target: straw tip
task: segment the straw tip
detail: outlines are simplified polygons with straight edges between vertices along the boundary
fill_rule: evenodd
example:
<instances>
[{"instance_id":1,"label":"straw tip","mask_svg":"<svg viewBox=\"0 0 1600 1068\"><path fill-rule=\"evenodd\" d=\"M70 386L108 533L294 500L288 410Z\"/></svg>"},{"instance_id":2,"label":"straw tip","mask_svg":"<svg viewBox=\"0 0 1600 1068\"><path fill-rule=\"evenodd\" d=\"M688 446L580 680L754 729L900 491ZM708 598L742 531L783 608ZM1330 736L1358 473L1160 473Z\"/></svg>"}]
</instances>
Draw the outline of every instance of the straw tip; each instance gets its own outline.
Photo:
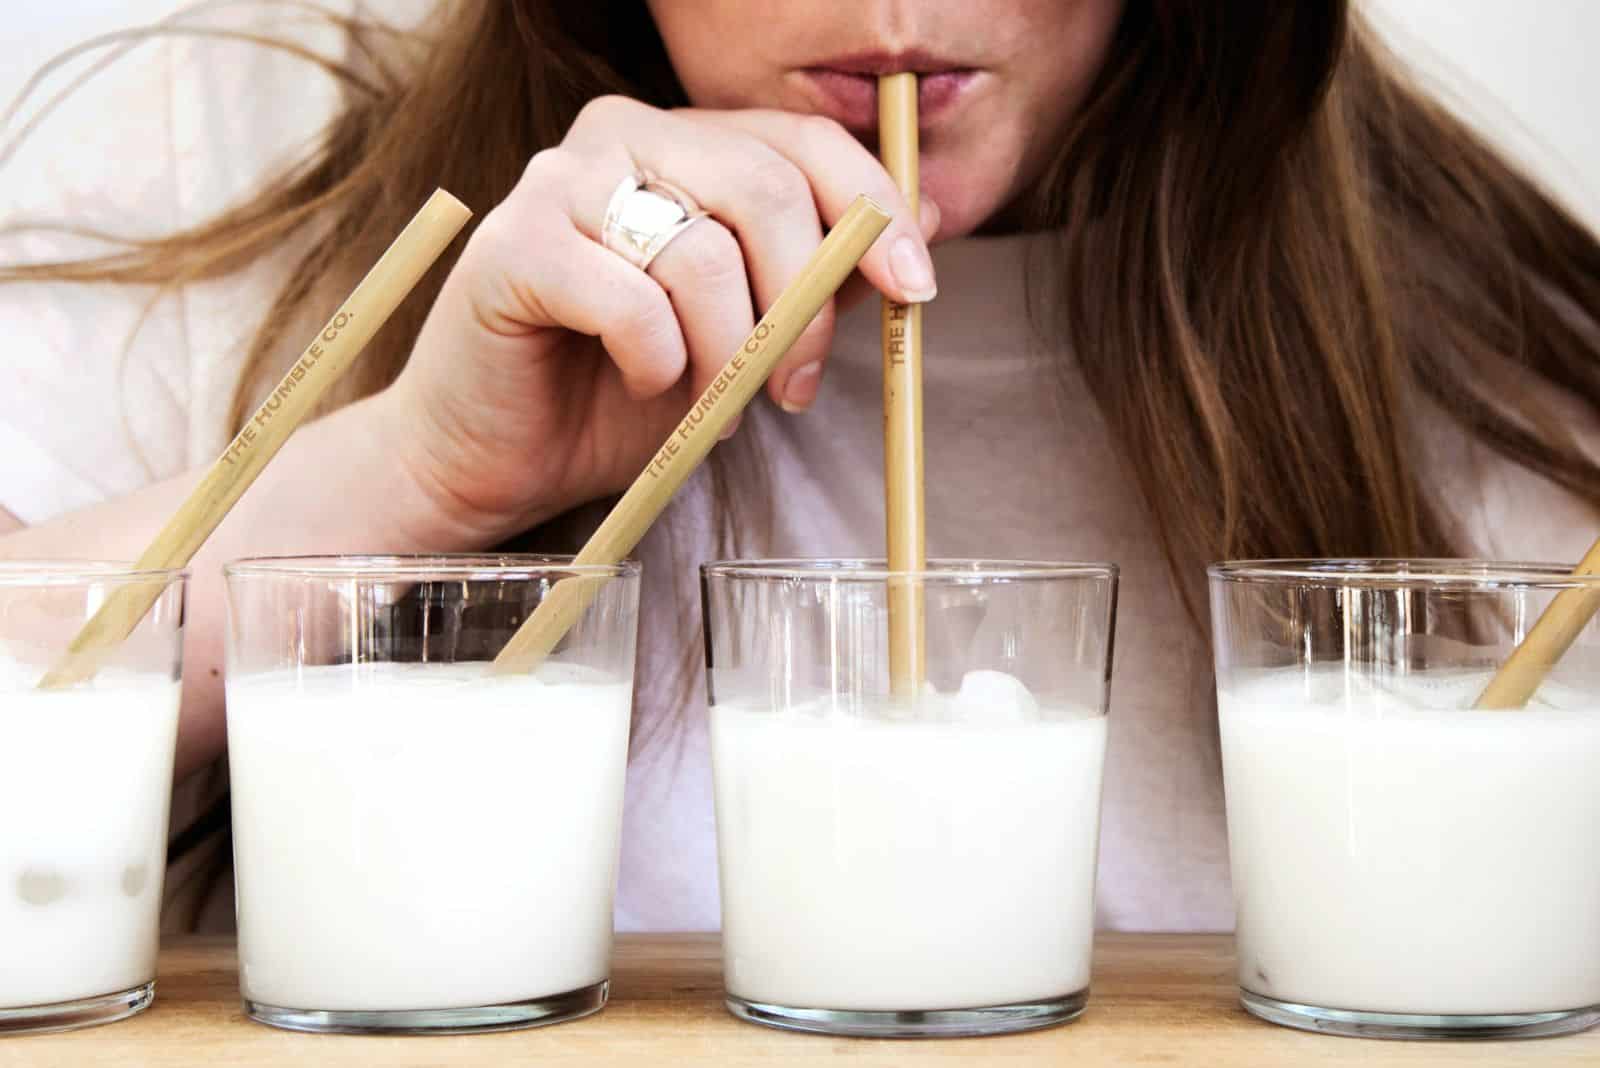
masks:
<instances>
[{"instance_id":1,"label":"straw tip","mask_svg":"<svg viewBox=\"0 0 1600 1068\"><path fill-rule=\"evenodd\" d=\"M430 210L464 220L471 217L472 211L460 200L448 191L442 188L436 188L428 200L424 210Z\"/></svg>"},{"instance_id":2,"label":"straw tip","mask_svg":"<svg viewBox=\"0 0 1600 1068\"><path fill-rule=\"evenodd\" d=\"M892 218L892 214L869 195L863 193L857 195L851 206L851 210L880 217L886 222Z\"/></svg>"}]
</instances>

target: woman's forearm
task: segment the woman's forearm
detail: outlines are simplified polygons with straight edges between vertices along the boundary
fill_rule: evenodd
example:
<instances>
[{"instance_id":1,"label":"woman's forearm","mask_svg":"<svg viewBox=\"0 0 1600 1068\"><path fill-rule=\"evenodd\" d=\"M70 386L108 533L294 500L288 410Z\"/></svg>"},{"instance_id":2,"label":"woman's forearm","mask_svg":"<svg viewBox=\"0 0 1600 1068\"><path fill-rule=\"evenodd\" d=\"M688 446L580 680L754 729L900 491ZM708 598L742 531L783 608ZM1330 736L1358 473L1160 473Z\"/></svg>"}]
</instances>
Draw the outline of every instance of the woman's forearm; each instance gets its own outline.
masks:
<instances>
[{"instance_id":1,"label":"woman's forearm","mask_svg":"<svg viewBox=\"0 0 1600 1068\"><path fill-rule=\"evenodd\" d=\"M227 561L245 556L340 552L420 552L474 549L474 535L444 520L396 462L373 407L382 403L380 394L299 429L193 559L186 612L183 702L177 757L179 779L222 753L224 742L222 673L225 614L221 568ZM0 536L0 558L134 560L176 510L204 472L198 469L118 498Z\"/></svg>"}]
</instances>

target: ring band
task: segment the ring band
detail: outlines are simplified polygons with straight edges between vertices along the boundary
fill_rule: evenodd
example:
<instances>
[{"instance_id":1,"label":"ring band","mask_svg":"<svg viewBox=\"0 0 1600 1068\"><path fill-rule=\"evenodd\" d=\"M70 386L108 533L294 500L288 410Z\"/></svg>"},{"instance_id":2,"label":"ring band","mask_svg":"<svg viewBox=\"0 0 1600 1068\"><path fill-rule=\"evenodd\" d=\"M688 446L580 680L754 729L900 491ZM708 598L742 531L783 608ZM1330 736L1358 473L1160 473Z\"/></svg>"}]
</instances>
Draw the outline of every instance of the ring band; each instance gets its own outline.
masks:
<instances>
[{"instance_id":1,"label":"ring band","mask_svg":"<svg viewBox=\"0 0 1600 1068\"><path fill-rule=\"evenodd\" d=\"M622 179L608 201L601 232L602 244L642 270L647 270L653 261L667 245L706 213L683 191L644 170Z\"/></svg>"}]
</instances>

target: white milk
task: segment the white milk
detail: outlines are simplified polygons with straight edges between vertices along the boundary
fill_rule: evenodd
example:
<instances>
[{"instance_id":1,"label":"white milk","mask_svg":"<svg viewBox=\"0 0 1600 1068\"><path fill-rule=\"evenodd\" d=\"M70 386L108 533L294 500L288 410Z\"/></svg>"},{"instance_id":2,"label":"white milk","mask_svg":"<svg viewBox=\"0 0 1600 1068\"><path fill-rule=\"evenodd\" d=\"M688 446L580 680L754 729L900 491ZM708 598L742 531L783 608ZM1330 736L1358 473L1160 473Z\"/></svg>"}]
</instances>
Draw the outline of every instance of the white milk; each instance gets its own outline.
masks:
<instances>
[{"instance_id":1,"label":"white milk","mask_svg":"<svg viewBox=\"0 0 1600 1068\"><path fill-rule=\"evenodd\" d=\"M1238 928L1239 984L1256 994L1319 1007L1395 1013L1466 1014L1550 1011L1600 1005L1600 699L1547 685L1526 711L1478 711L1468 708L1489 676L1423 672L1398 680L1384 693L1335 669L1304 681L1298 671L1264 674L1220 693L1220 722Z\"/></svg>"},{"instance_id":2,"label":"white milk","mask_svg":"<svg viewBox=\"0 0 1600 1068\"><path fill-rule=\"evenodd\" d=\"M492 677L486 664L327 666L228 679L227 698L242 990L247 998L273 1007L314 1010L394 1010L475 1007L554 995L590 986L608 977L631 685L547 663L540 677Z\"/></svg>"},{"instance_id":3,"label":"white milk","mask_svg":"<svg viewBox=\"0 0 1600 1068\"><path fill-rule=\"evenodd\" d=\"M164 676L102 670L92 681L64 691L37 691L33 686L39 672L28 675L17 665L0 664L0 1009L53 1004L130 990L154 979L179 696L179 685Z\"/></svg>"},{"instance_id":4,"label":"white milk","mask_svg":"<svg viewBox=\"0 0 1600 1068\"><path fill-rule=\"evenodd\" d=\"M789 1007L855 1010L939 1010L1001 1005L1056 998L1086 990L1089 980L1098 822L1105 737L1105 718L1080 708L1037 707L1019 682L997 672L972 672L957 696L923 698L915 722L891 704L848 715L822 702L776 714L764 702L718 701L711 718L727 990L746 1000Z\"/></svg>"}]
</instances>

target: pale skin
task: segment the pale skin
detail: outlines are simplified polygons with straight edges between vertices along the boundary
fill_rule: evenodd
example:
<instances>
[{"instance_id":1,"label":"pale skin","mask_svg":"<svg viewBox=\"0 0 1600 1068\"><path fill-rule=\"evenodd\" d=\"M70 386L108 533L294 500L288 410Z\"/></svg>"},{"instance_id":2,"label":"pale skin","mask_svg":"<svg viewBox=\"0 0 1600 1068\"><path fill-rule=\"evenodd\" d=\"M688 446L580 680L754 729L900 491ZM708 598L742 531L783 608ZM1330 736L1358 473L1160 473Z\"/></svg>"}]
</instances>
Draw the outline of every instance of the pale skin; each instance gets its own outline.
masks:
<instances>
[{"instance_id":1,"label":"pale skin","mask_svg":"<svg viewBox=\"0 0 1600 1068\"><path fill-rule=\"evenodd\" d=\"M858 192L868 193L897 217L860 266L863 283L898 301L927 301L938 287L927 245L995 223L1040 171L1102 62L1122 0L935 0L833 4L731 0L651 0L650 8L694 108L666 113L624 98L602 98L585 109L560 145L535 155L514 191L484 216L430 312L405 371L391 388L301 428L192 561L178 777L222 753L222 564L242 556L291 553L470 551L485 548L585 502L624 488ZM30 528L0 509L0 559L133 559L201 477L198 470ZM873 134L853 96L881 68L941 72L960 89L928 100L922 136L923 212L915 219L871 151ZM599 228L611 190L638 165L669 178L713 214L673 241L645 274L599 244ZM797 415L811 405L821 384L835 317L829 306L798 341L767 384L771 400Z\"/></svg>"}]
</instances>

